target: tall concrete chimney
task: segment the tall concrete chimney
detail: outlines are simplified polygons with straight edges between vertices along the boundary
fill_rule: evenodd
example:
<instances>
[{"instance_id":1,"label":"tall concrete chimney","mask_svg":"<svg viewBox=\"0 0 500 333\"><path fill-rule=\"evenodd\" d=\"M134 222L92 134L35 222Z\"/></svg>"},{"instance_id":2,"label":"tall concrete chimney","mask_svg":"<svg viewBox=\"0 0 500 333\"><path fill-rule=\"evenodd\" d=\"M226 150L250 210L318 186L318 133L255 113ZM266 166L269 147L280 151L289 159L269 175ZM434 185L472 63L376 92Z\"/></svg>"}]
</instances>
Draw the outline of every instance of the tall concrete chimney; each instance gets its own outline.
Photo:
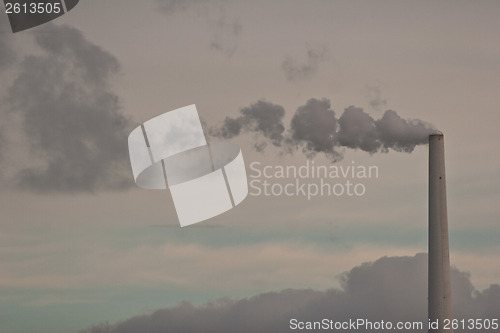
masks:
<instances>
[{"instance_id":1,"label":"tall concrete chimney","mask_svg":"<svg viewBox=\"0 0 500 333\"><path fill-rule=\"evenodd\" d=\"M434 134L429 136L429 211L428 252L428 317L431 323L439 320L439 329L429 329L429 332L444 332L451 333L452 329L444 330L444 319L452 320L451 301L451 290L450 271L449 248L446 191L445 165L444 150L444 136L441 134Z\"/></svg>"}]
</instances>

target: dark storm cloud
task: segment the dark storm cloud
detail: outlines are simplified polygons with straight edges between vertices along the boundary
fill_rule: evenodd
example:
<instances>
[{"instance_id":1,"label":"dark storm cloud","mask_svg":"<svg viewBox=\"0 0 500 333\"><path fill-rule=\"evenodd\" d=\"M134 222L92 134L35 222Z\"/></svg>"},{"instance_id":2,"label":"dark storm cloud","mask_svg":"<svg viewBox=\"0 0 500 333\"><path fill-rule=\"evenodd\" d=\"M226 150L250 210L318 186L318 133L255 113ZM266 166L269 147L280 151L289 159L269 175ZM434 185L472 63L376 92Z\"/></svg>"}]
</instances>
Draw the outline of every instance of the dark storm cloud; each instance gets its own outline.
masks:
<instances>
[{"instance_id":1,"label":"dark storm cloud","mask_svg":"<svg viewBox=\"0 0 500 333\"><path fill-rule=\"evenodd\" d=\"M171 308L159 310L150 315L137 316L117 324L96 326L82 332L89 333L124 333L207 332L238 332L242 333L267 332L290 332L289 321L293 318L302 321L320 321L324 318L341 321L360 318L375 322L420 321L427 324L427 254L418 254L413 257L385 257L371 263L366 263L354 268L342 276L340 289L334 289L323 292L308 290L287 290L262 294L248 299L238 300L222 300L197 307L187 303ZM455 318L496 318L496 312L500 305L500 286L493 285L481 292L474 289L467 274L452 268L453 304ZM404 332L427 332L424 326L424 330L400 330ZM365 328L358 332L368 332Z\"/></svg>"},{"instance_id":2,"label":"dark storm cloud","mask_svg":"<svg viewBox=\"0 0 500 333\"><path fill-rule=\"evenodd\" d=\"M274 146L281 146L283 139L283 133L285 129L282 120L285 113L284 107L261 100L251 105L240 110L241 116L234 118L226 117L221 127L212 129L210 134L228 139L238 135L245 131L254 132L260 134L271 142ZM262 150L266 142L259 142L255 145L257 150Z\"/></svg>"},{"instance_id":3,"label":"dark storm cloud","mask_svg":"<svg viewBox=\"0 0 500 333\"><path fill-rule=\"evenodd\" d=\"M40 49L42 54L26 56L22 61L20 73L8 91L8 101L11 111L21 117L25 136L31 147L31 155L18 174L19 185L24 188L40 191L61 191L65 192L90 191L105 189L120 189L131 185L127 145L127 137L132 123L121 113L118 97L110 88L110 80L118 72L120 65L115 57L89 41L75 27L50 25L50 33L41 33L33 35L35 43Z\"/></svg>"},{"instance_id":4,"label":"dark storm cloud","mask_svg":"<svg viewBox=\"0 0 500 333\"><path fill-rule=\"evenodd\" d=\"M362 150L370 153L387 152L389 148L402 152L412 152L416 145L427 144L429 135L437 132L431 124L418 120L406 120L400 117L395 111L387 110L379 121L374 119L362 109L354 106L347 107L338 119L328 99L316 99L312 98L307 101L305 105L299 107L291 119L289 131L285 133L282 121L285 112L283 107L266 102L259 102L248 108L253 109L258 105L272 105L272 110L280 110L280 113L272 112L270 107L259 107L258 121L251 122L253 112L238 118L227 117L221 126L212 130L211 135L230 138L241 134L243 129L254 132L263 134L265 138L270 139L274 146L281 147L287 154L301 147L303 152L306 156L311 157L318 153L323 153L333 161L339 161L343 156L338 150L343 147ZM259 149L262 150L265 145L259 141ZM250 126L246 124L255 124Z\"/></svg>"},{"instance_id":5,"label":"dark storm cloud","mask_svg":"<svg viewBox=\"0 0 500 333\"><path fill-rule=\"evenodd\" d=\"M283 71L287 80L290 81L294 81L307 79L311 77L316 73L320 63L325 60L326 56L326 49L322 48L314 48L308 47L306 55L306 59L302 62L299 62L293 58L289 56L284 59L281 65Z\"/></svg>"}]
</instances>

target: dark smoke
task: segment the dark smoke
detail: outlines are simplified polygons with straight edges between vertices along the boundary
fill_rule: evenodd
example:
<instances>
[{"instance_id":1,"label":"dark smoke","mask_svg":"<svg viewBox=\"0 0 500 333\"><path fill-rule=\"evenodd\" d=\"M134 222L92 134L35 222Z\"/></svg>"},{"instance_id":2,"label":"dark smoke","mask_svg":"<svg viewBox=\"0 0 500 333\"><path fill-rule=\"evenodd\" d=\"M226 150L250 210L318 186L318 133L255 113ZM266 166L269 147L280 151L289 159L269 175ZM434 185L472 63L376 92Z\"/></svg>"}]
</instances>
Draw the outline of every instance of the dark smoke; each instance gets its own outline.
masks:
<instances>
[{"instance_id":1,"label":"dark smoke","mask_svg":"<svg viewBox=\"0 0 500 333\"><path fill-rule=\"evenodd\" d=\"M312 99L308 100L305 105L299 107L291 119L289 131L285 132L283 124L284 108L278 105L260 101L241 110L242 116L235 118L227 117L220 128L213 128L210 134L226 138L231 138L247 131L256 133L271 141L273 145L281 148L286 152L293 151L295 146L300 147L306 156L311 157L318 153L323 153L333 161L338 161L343 157L338 149L344 147L363 150L372 154L378 152L386 152L390 149L400 152L412 152L417 145L427 144L429 135L437 132L435 128L430 124L420 120L406 120L400 117L395 111L386 110L381 119L376 120L362 109L351 105L337 119L335 111L331 109L331 102L327 99ZM266 145L259 141L257 148L261 150Z\"/></svg>"},{"instance_id":2,"label":"dark smoke","mask_svg":"<svg viewBox=\"0 0 500 333\"><path fill-rule=\"evenodd\" d=\"M306 155L311 156L318 152L322 152L334 159L338 158L339 154L334 150L336 143L335 133L337 132L337 120L334 111L330 109L330 101L326 99L319 100L315 99L309 99L305 105L298 108L291 121L291 137L294 143L299 144L304 144L305 146L303 150Z\"/></svg>"},{"instance_id":3,"label":"dark smoke","mask_svg":"<svg viewBox=\"0 0 500 333\"><path fill-rule=\"evenodd\" d=\"M258 101L258 102L240 110L241 116L234 118L226 117L223 124L220 128L211 128L211 135L222 137L228 139L239 135L243 132L252 132L260 134L271 142L275 146L281 146L284 138L283 135L285 128L282 121L285 112L284 107L264 101ZM267 145L265 141L259 141L255 146L259 152Z\"/></svg>"},{"instance_id":4,"label":"dark smoke","mask_svg":"<svg viewBox=\"0 0 500 333\"><path fill-rule=\"evenodd\" d=\"M342 276L340 289L334 289L326 291L302 290L287 290L262 294L248 299L236 300L225 299L197 307L187 303L171 308L159 310L149 315L140 315L114 325L98 325L81 333L124 333L215 332L219 333L290 332L289 321L293 318L303 321L320 321L324 318L340 321L359 318L373 321L414 321L427 322L427 254L418 254L413 257L384 257L372 263L366 263L354 268ZM472 285L468 274L452 268L453 306L455 318L497 318L500 305L500 285L493 285L482 291L477 291ZM427 332L424 325L424 330L397 330L404 332ZM489 332L485 330L474 330L474 332ZM364 328L357 332L368 332Z\"/></svg>"},{"instance_id":5,"label":"dark smoke","mask_svg":"<svg viewBox=\"0 0 500 333\"><path fill-rule=\"evenodd\" d=\"M338 134L338 141L341 146L356 149L358 148L371 153L377 152L381 145L378 139L378 134L376 125L374 119L360 108L352 106L346 108L339 120L340 130Z\"/></svg>"}]
</instances>

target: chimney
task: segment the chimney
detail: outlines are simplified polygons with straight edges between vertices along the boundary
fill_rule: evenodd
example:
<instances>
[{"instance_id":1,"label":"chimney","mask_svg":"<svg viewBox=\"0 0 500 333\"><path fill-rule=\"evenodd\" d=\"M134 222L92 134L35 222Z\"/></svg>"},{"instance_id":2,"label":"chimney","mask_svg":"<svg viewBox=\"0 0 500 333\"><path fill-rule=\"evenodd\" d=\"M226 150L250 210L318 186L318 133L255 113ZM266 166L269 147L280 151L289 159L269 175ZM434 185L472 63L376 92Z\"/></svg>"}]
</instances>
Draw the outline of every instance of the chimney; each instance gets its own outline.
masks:
<instances>
[{"instance_id":1,"label":"chimney","mask_svg":"<svg viewBox=\"0 0 500 333\"><path fill-rule=\"evenodd\" d=\"M445 319L452 320L451 305L451 288L447 213L446 188L444 146L444 136L441 134L434 134L429 136L429 209L428 254L428 318L432 324L438 319L439 323L438 329L429 329L429 332L445 332L449 333L454 332L450 329L444 330Z\"/></svg>"}]
</instances>

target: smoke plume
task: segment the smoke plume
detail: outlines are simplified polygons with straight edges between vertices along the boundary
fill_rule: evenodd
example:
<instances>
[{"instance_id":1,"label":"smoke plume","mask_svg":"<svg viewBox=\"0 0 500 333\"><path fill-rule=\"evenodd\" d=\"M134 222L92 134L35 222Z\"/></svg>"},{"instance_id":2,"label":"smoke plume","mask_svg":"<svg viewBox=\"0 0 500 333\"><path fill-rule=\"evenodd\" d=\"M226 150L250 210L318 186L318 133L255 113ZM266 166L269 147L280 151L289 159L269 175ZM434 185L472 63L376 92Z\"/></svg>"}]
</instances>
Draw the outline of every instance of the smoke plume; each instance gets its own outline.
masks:
<instances>
[{"instance_id":1,"label":"smoke plume","mask_svg":"<svg viewBox=\"0 0 500 333\"><path fill-rule=\"evenodd\" d=\"M341 279L341 288L325 291L303 290L287 290L262 294L248 299L236 300L224 299L198 307L185 303L175 307L159 310L149 315L140 315L113 325L97 325L80 333L122 333L207 332L238 332L242 333L267 332L290 332L290 319L295 318L300 321L321 321L324 317L338 322L360 319L395 323L399 321L418 321L427 326L427 254L418 254L412 257L384 257L374 262L362 264L345 273ZM482 291L477 291L472 284L467 273L452 269L454 318L497 318L497 310L500 306L500 285L493 285ZM397 330L404 332L428 332L425 325L422 330ZM361 328L356 331L363 332L373 331ZM488 332L479 330L473 332Z\"/></svg>"},{"instance_id":2,"label":"smoke plume","mask_svg":"<svg viewBox=\"0 0 500 333\"><path fill-rule=\"evenodd\" d=\"M228 139L239 135L243 132L253 132L261 135L275 146L281 146L284 138L283 133L285 129L282 120L286 112L282 106L263 101L258 102L240 110L241 116L237 118L226 117L221 127L217 128L211 128L210 133L214 136L222 137ZM255 148L260 151L268 144L264 141L260 141L255 144Z\"/></svg>"},{"instance_id":3,"label":"smoke plume","mask_svg":"<svg viewBox=\"0 0 500 333\"><path fill-rule=\"evenodd\" d=\"M330 109L330 101L326 99L319 100L315 99L309 99L305 105L298 108L291 121L291 135L292 141L296 144L304 144L303 150L306 155L311 156L318 152L322 152L336 159L339 155L335 150L336 141L335 136L337 129L338 121L333 110Z\"/></svg>"},{"instance_id":4,"label":"smoke plume","mask_svg":"<svg viewBox=\"0 0 500 333\"><path fill-rule=\"evenodd\" d=\"M339 161L342 157L342 153L339 148L344 148L360 149L371 154L379 152L387 152L391 149L400 152L412 152L417 145L427 144L429 135L437 132L434 126L421 120L405 120L392 110L387 110L380 119L376 120L362 109L354 106L347 107L338 119L335 112L332 108L329 99L316 99L312 98L307 101L305 105L298 107L291 120L289 130L285 131L283 120L285 112L283 107L269 102L261 101L240 110L241 116L237 118L226 117L222 125L211 130L212 135L226 138L231 138L246 132L252 132L261 136L263 140L256 145L257 150L262 150L265 146L265 140L270 141L274 146L279 147L285 152L292 152L294 147L302 147L302 151L306 156L311 157L318 153L323 153L333 161Z\"/></svg>"}]
</instances>

